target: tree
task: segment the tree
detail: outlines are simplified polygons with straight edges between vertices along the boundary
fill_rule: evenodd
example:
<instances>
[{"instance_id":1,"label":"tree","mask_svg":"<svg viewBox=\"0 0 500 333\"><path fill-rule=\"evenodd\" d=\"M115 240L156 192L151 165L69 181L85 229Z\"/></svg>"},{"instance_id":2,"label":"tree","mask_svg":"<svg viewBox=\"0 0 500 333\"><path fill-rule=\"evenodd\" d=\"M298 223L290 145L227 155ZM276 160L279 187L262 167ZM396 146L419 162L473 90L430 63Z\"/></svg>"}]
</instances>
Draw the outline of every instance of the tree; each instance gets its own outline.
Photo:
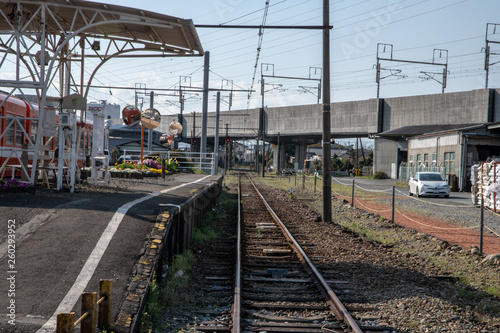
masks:
<instances>
[{"instance_id":1,"label":"tree","mask_svg":"<svg viewBox=\"0 0 500 333\"><path fill-rule=\"evenodd\" d=\"M337 154L334 154L331 160L331 164L333 172L334 171L338 171L342 170L343 164L342 159L339 158Z\"/></svg>"},{"instance_id":2,"label":"tree","mask_svg":"<svg viewBox=\"0 0 500 333\"><path fill-rule=\"evenodd\" d=\"M364 166L373 166L373 151L370 155L363 160L360 160L359 162L359 166L361 170Z\"/></svg>"}]
</instances>

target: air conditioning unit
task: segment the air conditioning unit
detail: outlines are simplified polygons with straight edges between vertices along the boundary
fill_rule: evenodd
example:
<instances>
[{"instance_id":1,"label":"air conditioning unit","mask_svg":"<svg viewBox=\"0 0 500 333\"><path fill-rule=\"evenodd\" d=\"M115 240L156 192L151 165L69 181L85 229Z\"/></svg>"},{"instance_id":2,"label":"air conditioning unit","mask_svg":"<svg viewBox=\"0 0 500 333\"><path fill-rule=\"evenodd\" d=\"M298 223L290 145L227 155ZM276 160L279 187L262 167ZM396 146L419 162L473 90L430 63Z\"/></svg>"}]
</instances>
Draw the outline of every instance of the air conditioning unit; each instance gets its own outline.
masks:
<instances>
[{"instance_id":1,"label":"air conditioning unit","mask_svg":"<svg viewBox=\"0 0 500 333\"><path fill-rule=\"evenodd\" d=\"M70 127L74 125L74 114L68 113L61 113L63 114L59 114L59 125L64 126L68 126Z\"/></svg>"}]
</instances>

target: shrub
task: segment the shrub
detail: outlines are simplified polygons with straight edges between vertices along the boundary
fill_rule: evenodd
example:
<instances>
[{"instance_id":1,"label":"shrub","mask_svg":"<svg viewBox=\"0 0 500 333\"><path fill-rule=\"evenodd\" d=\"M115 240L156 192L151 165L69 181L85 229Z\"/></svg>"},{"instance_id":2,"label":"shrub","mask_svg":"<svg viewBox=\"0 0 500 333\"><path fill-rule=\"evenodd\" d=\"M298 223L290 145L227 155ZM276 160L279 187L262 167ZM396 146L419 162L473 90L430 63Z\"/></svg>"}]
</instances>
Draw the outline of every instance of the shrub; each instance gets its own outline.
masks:
<instances>
[{"instance_id":1,"label":"shrub","mask_svg":"<svg viewBox=\"0 0 500 333\"><path fill-rule=\"evenodd\" d=\"M176 158L171 158L167 161L166 159L165 164L166 171L167 170L173 172L178 172L179 166L179 164Z\"/></svg>"},{"instance_id":2,"label":"shrub","mask_svg":"<svg viewBox=\"0 0 500 333\"><path fill-rule=\"evenodd\" d=\"M141 164L147 167L147 168L154 169L161 169L161 164L159 164L156 160L152 159L144 159Z\"/></svg>"},{"instance_id":3,"label":"shrub","mask_svg":"<svg viewBox=\"0 0 500 333\"><path fill-rule=\"evenodd\" d=\"M374 179L387 179L389 178L385 172L381 171L378 171L374 173L373 178Z\"/></svg>"}]
</instances>

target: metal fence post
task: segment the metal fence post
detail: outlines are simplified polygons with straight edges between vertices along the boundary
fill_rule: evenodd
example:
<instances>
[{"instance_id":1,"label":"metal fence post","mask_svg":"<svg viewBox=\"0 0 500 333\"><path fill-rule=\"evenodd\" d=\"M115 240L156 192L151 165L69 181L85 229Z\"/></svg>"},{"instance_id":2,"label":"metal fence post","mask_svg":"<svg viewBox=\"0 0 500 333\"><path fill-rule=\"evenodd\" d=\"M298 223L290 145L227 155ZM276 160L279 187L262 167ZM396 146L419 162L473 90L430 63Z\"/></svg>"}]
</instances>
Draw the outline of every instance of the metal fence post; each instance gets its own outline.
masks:
<instances>
[{"instance_id":1,"label":"metal fence post","mask_svg":"<svg viewBox=\"0 0 500 333\"><path fill-rule=\"evenodd\" d=\"M484 194L482 194L481 197L481 204L480 223L480 244L479 249L481 256L483 253L483 237L484 219Z\"/></svg>"},{"instance_id":2,"label":"metal fence post","mask_svg":"<svg viewBox=\"0 0 500 333\"><path fill-rule=\"evenodd\" d=\"M395 223L395 186L393 186L392 197L392 222Z\"/></svg>"},{"instance_id":3,"label":"metal fence post","mask_svg":"<svg viewBox=\"0 0 500 333\"><path fill-rule=\"evenodd\" d=\"M353 209L354 207L354 191L355 185L355 181L353 178L352 191L351 206Z\"/></svg>"},{"instance_id":4,"label":"metal fence post","mask_svg":"<svg viewBox=\"0 0 500 333\"><path fill-rule=\"evenodd\" d=\"M74 322L75 312L70 312L72 313L58 313L57 316L56 333L74 333Z\"/></svg>"},{"instance_id":5,"label":"metal fence post","mask_svg":"<svg viewBox=\"0 0 500 333\"><path fill-rule=\"evenodd\" d=\"M302 188L304 191L305 187L305 173L303 173L302 178Z\"/></svg>"},{"instance_id":6,"label":"metal fence post","mask_svg":"<svg viewBox=\"0 0 500 333\"><path fill-rule=\"evenodd\" d=\"M316 190L317 176L315 172L314 177L314 193L316 193Z\"/></svg>"},{"instance_id":7,"label":"metal fence post","mask_svg":"<svg viewBox=\"0 0 500 333\"><path fill-rule=\"evenodd\" d=\"M161 176L164 181L165 178L165 158L164 160L163 156L161 156L161 166L162 164L161 172Z\"/></svg>"}]
</instances>

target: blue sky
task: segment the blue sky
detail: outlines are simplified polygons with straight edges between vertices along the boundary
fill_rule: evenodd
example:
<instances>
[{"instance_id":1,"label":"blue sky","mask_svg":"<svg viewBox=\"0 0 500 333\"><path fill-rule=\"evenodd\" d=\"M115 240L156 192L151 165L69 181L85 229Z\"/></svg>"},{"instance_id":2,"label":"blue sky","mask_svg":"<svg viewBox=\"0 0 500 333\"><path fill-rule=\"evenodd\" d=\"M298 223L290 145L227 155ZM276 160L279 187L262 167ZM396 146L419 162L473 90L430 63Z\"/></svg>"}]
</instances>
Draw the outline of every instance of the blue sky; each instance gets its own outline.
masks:
<instances>
[{"instance_id":1,"label":"blue sky","mask_svg":"<svg viewBox=\"0 0 500 333\"><path fill-rule=\"evenodd\" d=\"M433 49L448 50L448 82L445 93L485 88L484 54L486 23L500 23L500 0L335 0L330 2L331 24L335 27L331 33L331 71L332 101L336 102L376 98L375 66L378 43L393 44L393 59L428 62L443 62L447 52ZM286 76L320 78L322 39L320 31L290 30L269 30L264 31L262 46L254 82L254 92L249 99L247 93L235 93L232 109L254 108L261 105L260 87L261 69L267 75ZM235 89L250 89L254 73L259 35L257 30L211 29L199 28L198 33L205 50L210 51L211 62L210 85L215 88L232 81ZM201 87L203 75L203 58L172 59L131 59L110 61L98 72L96 84L130 86L140 82L151 88L171 88L178 85L180 77L190 77L192 86ZM109 0L99 2L119 4L192 20L197 24L231 24L260 25L263 20L265 0L215 0L153 1ZM386 61L381 63L383 69L380 90L380 97L393 97L441 93L441 84L428 76L435 72L442 72L443 66L412 64ZM271 0L266 25L322 25L322 0ZM265 105L272 106L311 104L317 103L316 90L317 81L266 78ZM129 91L113 91L94 89L89 99L106 101L123 105L133 103L133 93ZM175 97L158 98L156 107L164 114L176 114L179 108ZM500 87L500 64L491 65L489 87ZM192 96L186 103L186 112L201 111L201 96ZM222 110L228 110L228 93L222 93ZM497 34L490 33L490 40L500 40L500 25ZM209 109L214 110L215 97L211 94ZM500 51L500 46L492 45L492 52ZM499 56L492 56L491 62L500 61ZM433 74L438 81L442 81L442 75Z\"/></svg>"}]
</instances>

